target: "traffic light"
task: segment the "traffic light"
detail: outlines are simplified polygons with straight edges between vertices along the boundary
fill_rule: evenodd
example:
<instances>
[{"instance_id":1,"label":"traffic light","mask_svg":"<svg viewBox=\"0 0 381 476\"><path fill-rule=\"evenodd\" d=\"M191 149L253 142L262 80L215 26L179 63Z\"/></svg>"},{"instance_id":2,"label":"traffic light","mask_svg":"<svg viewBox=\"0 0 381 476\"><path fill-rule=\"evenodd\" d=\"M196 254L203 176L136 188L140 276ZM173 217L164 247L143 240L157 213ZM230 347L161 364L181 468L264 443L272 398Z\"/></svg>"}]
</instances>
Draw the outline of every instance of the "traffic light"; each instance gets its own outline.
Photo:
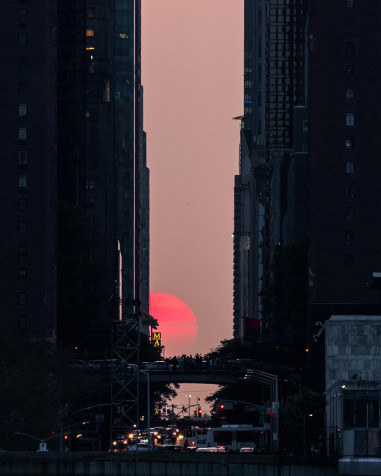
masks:
<instances>
[{"instance_id":1,"label":"traffic light","mask_svg":"<svg viewBox=\"0 0 381 476\"><path fill-rule=\"evenodd\" d=\"M225 409L225 405L224 402L220 402L219 405L219 410L221 410L221 411Z\"/></svg>"},{"instance_id":2,"label":"traffic light","mask_svg":"<svg viewBox=\"0 0 381 476\"><path fill-rule=\"evenodd\" d=\"M193 415L195 417L197 417L197 412L198 411L194 410Z\"/></svg>"},{"instance_id":3,"label":"traffic light","mask_svg":"<svg viewBox=\"0 0 381 476\"><path fill-rule=\"evenodd\" d=\"M197 413L199 418L203 417L202 416L202 409L200 408L198 408Z\"/></svg>"}]
</instances>

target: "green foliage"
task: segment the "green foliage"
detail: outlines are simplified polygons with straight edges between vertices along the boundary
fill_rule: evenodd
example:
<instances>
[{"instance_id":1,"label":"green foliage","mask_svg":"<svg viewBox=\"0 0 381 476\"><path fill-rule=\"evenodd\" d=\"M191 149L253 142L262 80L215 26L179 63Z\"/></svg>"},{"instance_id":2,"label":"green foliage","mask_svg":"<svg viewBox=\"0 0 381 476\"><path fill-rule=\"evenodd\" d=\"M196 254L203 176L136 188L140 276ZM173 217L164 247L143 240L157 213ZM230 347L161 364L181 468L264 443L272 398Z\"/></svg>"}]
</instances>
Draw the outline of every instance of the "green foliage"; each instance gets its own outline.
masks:
<instances>
[{"instance_id":1,"label":"green foliage","mask_svg":"<svg viewBox=\"0 0 381 476\"><path fill-rule=\"evenodd\" d=\"M244 343L239 339L234 338L222 340L217 348L211 351L208 355L213 358L218 358L225 360L233 360L241 358L251 358L253 355L253 345L248 343Z\"/></svg>"},{"instance_id":2,"label":"green foliage","mask_svg":"<svg viewBox=\"0 0 381 476\"><path fill-rule=\"evenodd\" d=\"M304 389L301 394L289 396L281 407L280 414L280 433L282 449L287 452L294 451L298 449L303 452L304 443L307 451L312 444L316 444L319 439L323 434L324 430L325 401L322 395L309 389Z\"/></svg>"},{"instance_id":3,"label":"green foliage","mask_svg":"<svg viewBox=\"0 0 381 476\"><path fill-rule=\"evenodd\" d=\"M110 296L109 286L112 281L106 262L101 250L101 244L94 229L90 225L86 216L80 209L66 202L58 202L57 213L58 288L57 298L58 304L58 335L65 343L78 346L81 341L81 336L85 334L96 334L101 335L109 332L107 316L107 302ZM95 351L100 349L86 349Z\"/></svg>"}]
</instances>

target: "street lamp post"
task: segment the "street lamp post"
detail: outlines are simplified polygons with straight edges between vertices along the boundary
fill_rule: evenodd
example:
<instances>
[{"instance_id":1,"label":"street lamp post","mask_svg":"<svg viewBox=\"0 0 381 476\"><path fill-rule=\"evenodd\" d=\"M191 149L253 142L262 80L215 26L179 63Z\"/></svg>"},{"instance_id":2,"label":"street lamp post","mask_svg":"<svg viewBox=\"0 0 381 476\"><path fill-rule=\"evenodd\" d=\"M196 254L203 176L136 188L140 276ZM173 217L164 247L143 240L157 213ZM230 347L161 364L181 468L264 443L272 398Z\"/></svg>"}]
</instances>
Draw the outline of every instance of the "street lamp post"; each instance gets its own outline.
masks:
<instances>
[{"instance_id":1,"label":"street lamp post","mask_svg":"<svg viewBox=\"0 0 381 476\"><path fill-rule=\"evenodd\" d=\"M150 383L149 372L144 371L139 369L139 373L140 372L146 376L147 380L147 427L148 447L149 452L151 449L151 441L150 422Z\"/></svg>"},{"instance_id":2,"label":"street lamp post","mask_svg":"<svg viewBox=\"0 0 381 476\"><path fill-rule=\"evenodd\" d=\"M188 407L189 421L190 421L191 416L190 412L191 404L190 402L191 402L190 398L191 400L191 397L190 393L189 396L187 393L186 397L188 397Z\"/></svg>"},{"instance_id":3,"label":"street lamp post","mask_svg":"<svg viewBox=\"0 0 381 476\"><path fill-rule=\"evenodd\" d=\"M255 381L261 383L270 387L271 391L271 395L273 402L273 406L274 420L272 426L272 446L274 451L278 453L279 447L279 405L278 382L278 375L276 375L254 369L248 369L244 379Z\"/></svg>"},{"instance_id":4,"label":"street lamp post","mask_svg":"<svg viewBox=\"0 0 381 476\"><path fill-rule=\"evenodd\" d=\"M312 414L304 414L303 417L303 456L306 457L306 416L311 417L314 415Z\"/></svg>"}]
</instances>

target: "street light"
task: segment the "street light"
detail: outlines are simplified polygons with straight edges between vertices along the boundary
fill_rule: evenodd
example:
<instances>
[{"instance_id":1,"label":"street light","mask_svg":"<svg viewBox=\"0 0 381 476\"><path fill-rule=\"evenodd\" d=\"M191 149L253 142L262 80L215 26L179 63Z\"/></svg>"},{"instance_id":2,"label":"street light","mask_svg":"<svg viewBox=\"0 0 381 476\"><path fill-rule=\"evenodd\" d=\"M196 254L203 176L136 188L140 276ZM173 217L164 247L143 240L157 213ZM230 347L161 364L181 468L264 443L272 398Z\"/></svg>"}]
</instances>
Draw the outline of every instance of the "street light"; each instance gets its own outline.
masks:
<instances>
[{"instance_id":1,"label":"street light","mask_svg":"<svg viewBox=\"0 0 381 476\"><path fill-rule=\"evenodd\" d=\"M278 383L278 375L276 375L254 369L248 369L244 379L255 381L261 383L270 387L271 391L271 395L273 402L273 407L274 419L272 423L272 429L273 427L272 436L272 446L274 451L277 452L279 448L279 406Z\"/></svg>"},{"instance_id":2,"label":"street light","mask_svg":"<svg viewBox=\"0 0 381 476\"><path fill-rule=\"evenodd\" d=\"M147 382L147 427L148 447L148 451L152 450L151 449L151 442L150 421L150 383L149 372L145 371L139 369L138 371L144 375L146 376Z\"/></svg>"},{"instance_id":3,"label":"street light","mask_svg":"<svg viewBox=\"0 0 381 476\"><path fill-rule=\"evenodd\" d=\"M189 421L191 416L190 413L191 402L190 404L191 395L186 394L186 397L188 397L188 407L189 419Z\"/></svg>"},{"instance_id":4,"label":"street light","mask_svg":"<svg viewBox=\"0 0 381 476\"><path fill-rule=\"evenodd\" d=\"M303 417L303 456L306 457L306 416L311 417L313 417L313 414L304 414Z\"/></svg>"}]
</instances>

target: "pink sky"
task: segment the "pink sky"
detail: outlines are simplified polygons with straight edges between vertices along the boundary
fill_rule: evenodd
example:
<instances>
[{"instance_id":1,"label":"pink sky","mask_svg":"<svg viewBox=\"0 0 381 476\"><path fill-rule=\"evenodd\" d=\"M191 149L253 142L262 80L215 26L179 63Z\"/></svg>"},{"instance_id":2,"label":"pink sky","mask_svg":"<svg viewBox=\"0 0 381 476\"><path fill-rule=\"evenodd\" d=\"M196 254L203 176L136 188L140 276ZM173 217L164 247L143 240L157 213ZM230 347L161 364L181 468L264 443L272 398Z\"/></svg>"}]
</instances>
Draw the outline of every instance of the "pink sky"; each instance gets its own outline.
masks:
<instances>
[{"instance_id":1,"label":"pink sky","mask_svg":"<svg viewBox=\"0 0 381 476\"><path fill-rule=\"evenodd\" d=\"M243 68L243 0L142 0L142 81L144 88L144 126L147 133L147 157L151 175L151 292L169 293L183 300L192 310L198 322L198 337L192 353L205 353L218 345L221 340L232 337L232 244L234 175L238 172L239 149L239 122L231 119L242 114Z\"/></svg>"}]
</instances>

